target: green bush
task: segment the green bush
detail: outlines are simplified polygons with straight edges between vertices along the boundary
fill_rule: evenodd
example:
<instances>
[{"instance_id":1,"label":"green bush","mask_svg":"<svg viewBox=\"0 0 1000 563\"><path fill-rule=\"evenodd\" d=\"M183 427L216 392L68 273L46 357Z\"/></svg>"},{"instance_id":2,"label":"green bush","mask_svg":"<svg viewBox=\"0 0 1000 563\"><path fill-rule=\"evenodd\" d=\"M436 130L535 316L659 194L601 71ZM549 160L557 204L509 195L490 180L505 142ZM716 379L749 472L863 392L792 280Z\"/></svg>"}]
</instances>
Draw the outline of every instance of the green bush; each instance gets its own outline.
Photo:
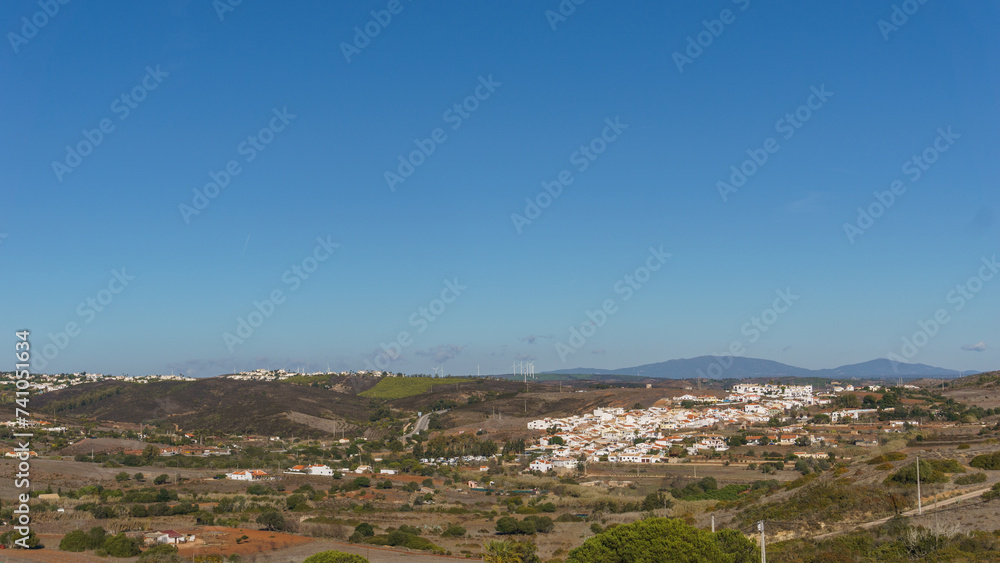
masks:
<instances>
[{"instance_id":1,"label":"green bush","mask_svg":"<svg viewBox=\"0 0 1000 563\"><path fill-rule=\"evenodd\" d=\"M965 473L965 468L960 465L955 459L947 459L943 460L927 460L935 470L945 473Z\"/></svg>"},{"instance_id":2,"label":"green bush","mask_svg":"<svg viewBox=\"0 0 1000 563\"><path fill-rule=\"evenodd\" d=\"M975 456L970 463L971 466L975 468L987 470L996 470L1000 469L1000 451L999 451L988 454L984 454Z\"/></svg>"},{"instance_id":3,"label":"green bush","mask_svg":"<svg viewBox=\"0 0 1000 563\"><path fill-rule=\"evenodd\" d=\"M93 527L89 531L75 530L65 535L59 545L59 549L63 551L78 552L97 549L102 547L106 538L106 531L100 527Z\"/></svg>"},{"instance_id":4,"label":"green bush","mask_svg":"<svg viewBox=\"0 0 1000 563\"><path fill-rule=\"evenodd\" d=\"M346 553L334 550L320 552L312 555L305 559L302 563L369 563L368 559L359 555Z\"/></svg>"},{"instance_id":5,"label":"green bush","mask_svg":"<svg viewBox=\"0 0 1000 563\"><path fill-rule=\"evenodd\" d=\"M993 485L990 491L985 492L982 496L985 500L991 500L995 499L1000 498L1000 482Z\"/></svg>"},{"instance_id":6,"label":"green bush","mask_svg":"<svg viewBox=\"0 0 1000 563\"><path fill-rule=\"evenodd\" d=\"M369 537L374 536L374 529L372 525L366 522L363 522L358 524L355 528L354 532L362 537Z\"/></svg>"},{"instance_id":7,"label":"green bush","mask_svg":"<svg viewBox=\"0 0 1000 563\"><path fill-rule=\"evenodd\" d=\"M166 544L159 544L143 552L138 559L138 563L154 563L179 562L182 560L176 555L179 551L177 547Z\"/></svg>"},{"instance_id":8,"label":"green bush","mask_svg":"<svg viewBox=\"0 0 1000 563\"><path fill-rule=\"evenodd\" d=\"M629 524L617 526L589 539L581 546L570 552L567 563L596 563L634 561L724 561L744 563L759 561L759 553L755 544L738 532L730 530L713 533L695 528L677 519L651 518Z\"/></svg>"},{"instance_id":9,"label":"green bush","mask_svg":"<svg viewBox=\"0 0 1000 563\"><path fill-rule=\"evenodd\" d=\"M122 532L117 535L106 539L102 547L111 557L118 557L122 558L133 557L141 553L140 544L138 540L128 537Z\"/></svg>"},{"instance_id":10,"label":"green bush","mask_svg":"<svg viewBox=\"0 0 1000 563\"><path fill-rule=\"evenodd\" d=\"M916 485L917 481L917 467L916 462L904 466L885 479L885 484L908 485ZM943 483L948 482L949 478L944 472L937 469L931 463L926 460L919 460L919 473L921 483Z\"/></svg>"},{"instance_id":11,"label":"green bush","mask_svg":"<svg viewBox=\"0 0 1000 563\"><path fill-rule=\"evenodd\" d=\"M247 494L258 496L265 495L271 495L278 494L273 489L265 485L261 484L254 484L249 486L246 490Z\"/></svg>"},{"instance_id":12,"label":"green bush","mask_svg":"<svg viewBox=\"0 0 1000 563\"><path fill-rule=\"evenodd\" d=\"M953 480L956 485L966 485L980 483L984 482L988 479L985 473L980 472L978 473L974 473L957 477Z\"/></svg>"}]
</instances>

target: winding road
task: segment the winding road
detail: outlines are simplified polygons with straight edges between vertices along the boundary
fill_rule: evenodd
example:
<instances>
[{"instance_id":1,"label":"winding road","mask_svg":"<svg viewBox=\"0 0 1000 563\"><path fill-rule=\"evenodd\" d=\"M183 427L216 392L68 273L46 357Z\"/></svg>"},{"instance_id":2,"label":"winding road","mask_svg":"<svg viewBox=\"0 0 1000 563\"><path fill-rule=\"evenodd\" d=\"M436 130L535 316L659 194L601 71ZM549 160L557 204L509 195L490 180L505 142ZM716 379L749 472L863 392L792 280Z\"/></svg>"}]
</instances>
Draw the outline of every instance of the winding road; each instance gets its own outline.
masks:
<instances>
[{"instance_id":1,"label":"winding road","mask_svg":"<svg viewBox=\"0 0 1000 563\"><path fill-rule=\"evenodd\" d=\"M404 440L420 432L428 429L429 423L429 417L433 414L442 414L448 411L445 409L422 415L417 421L412 431L402 436L403 441Z\"/></svg>"}]
</instances>

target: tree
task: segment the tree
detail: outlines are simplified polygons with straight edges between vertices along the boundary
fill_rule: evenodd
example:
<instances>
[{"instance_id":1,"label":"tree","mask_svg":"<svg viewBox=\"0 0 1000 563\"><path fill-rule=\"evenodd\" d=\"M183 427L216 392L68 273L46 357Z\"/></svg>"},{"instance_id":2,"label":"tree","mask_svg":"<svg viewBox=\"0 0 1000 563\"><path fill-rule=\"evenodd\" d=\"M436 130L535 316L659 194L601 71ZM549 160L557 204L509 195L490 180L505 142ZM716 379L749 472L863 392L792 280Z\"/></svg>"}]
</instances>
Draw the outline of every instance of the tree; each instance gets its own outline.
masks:
<instances>
[{"instance_id":1,"label":"tree","mask_svg":"<svg viewBox=\"0 0 1000 563\"><path fill-rule=\"evenodd\" d=\"M263 525L267 531L283 531L289 526L283 515L276 510L269 510L264 512L256 519L256 523Z\"/></svg>"},{"instance_id":2,"label":"tree","mask_svg":"<svg viewBox=\"0 0 1000 563\"><path fill-rule=\"evenodd\" d=\"M118 473L115 478L117 482L124 482L129 481L130 477L128 473L124 471L123 471L119 473Z\"/></svg>"},{"instance_id":3,"label":"tree","mask_svg":"<svg viewBox=\"0 0 1000 563\"><path fill-rule=\"evenodd\" d=\"M140 472L137 472L133 477L135 481L140 481L140 482L144 480L144 474Z\"/></svg>"},{"instance_id":4,"label":"tree","mask_svg":"<svg viewBox=\"0 0 1000 563\"><path fill-rule=\"evenodd\" d=\"M358 534L363 537L370 537L374 536L374 529L371 523L363 522L358 524L355 528L354 532Z\"/></svg>"},{"instance_id":5,"label":"tree","mask_svg":"<svg viewBox=\"0 0 1000 563\"><path fill-rule=\"evenodd\" d=\"M81 530L74 530L65 535L59 543L59 549L63 551L76 552L81 552L88 549L88 538L86 533Z\"/></svg>"},{"instance_id":6,"label":"tree","mask_svg":"<svg viewBox=\"0 0 1000 563\"><path fill-rule=\"evenodd\" d=\"M0 536L0 545L10 548L22 548L26 544L28 549L34 549L40 545L40 541L33 529L29 531L27 537L23 536L16 530L9 530Z\"/></svg>"},{"instance_id":7,"label":"tree","mask_svg":"<svg viewBox=\"0 0 1000 563\"><path fill-rule=\"evenodd\" d=\"M846 394L838 397L838 401L842 407L850 409L860 408L861 402L856 394Z\"/></svg>"},{"instance_id":8,"label":"tree","mask_svg":"<svg viewBox=\"0 0 1000 563\"><path fill-rule=\"evenodd\" d=\"M129 537L123 532L115 536L109 538L104 541L103 549L112 557L118 557L122 558L133 557L141 553L140 545L138 540Z\"/></svg>"},{"instance_id":9,"label":"tree","mask_svg":"<svg viewBox=\"0 0 1000 563\"><path fill-rule=\"evenodd\" d=\"M567 563L623 563L627 562L644 563L679 561L715 561L749 563L759 561L755 544L737 532L725 532L713 533L695 528L678 519L650 518L629 524L617 526L589 539L581 546L570 552Z\"/></svg>"},{"instance_id":10,"label":"tree","mask_svg":"<svg viewBox=\"0 0 1000 563\"><path fill-rule=\"evenodd\" d=\"M321 552L312 555L305 559L302 563L369 563L368 559L359 555L342 552L333 550Z\"/></svg>"},{"instance_id":11,"label":"tree","mask_svg":"<svg viewBox=\"0 0 1000 563\"><path fill-rule=\"evenodd\" d=\"M300 493L296 493L289 496L286 500L286 507L290 510L295 510L299 508L308 508L308 504L306 500L304 495Z\"/></svg>"},{"instance_id":12,"label":"tree","mask_svg":"<svg viewBox=\"0 0 1000 563\"><path fill-rule=\"evenodd\" d=\"M510 534L518 532L518 523L516 519L510 516L505 516L498 519L495 526L498 533L503 534Z\"/></svg>"},{"instance_id":13,"label":"tree","mask_svg":"<svg viewBox=\"0 0 1000 563\"><path fill-rule=\"evenodd\" d=\"M161 485L167 483L170 477L166 474L162 474L158 476L153 481L154 485Z\"/></svg>"},{"instance_id":14,"label":"tree","mask_svg":"<svg viewBox=\"0 0 1000 563\"><path fill-rule=\"evenodd\" d=\"M152 460L160 455L160 449L153 445L149 443L144 449L142 455L143 462L144 465L150 463Z\"/></svg>"},{"instance_id":15,"label":"tree","mask_svg":"<svg viewBox=\"0 0 1000 563\"><path fill-rule=\"evenodd\" d=\"M484 547L483 561L486 563L540 563L541 559L536 555L536 547L534 543L527 541L517 541L507 539L503 540L491 540Z\"/></svg>"},{"instance_id":16,"label":"tree","mask_svg":"<svg viewBox=\"0 0 1000 563\"><path fill-rule=\"evenodd\" d=\"M642 510L647 512L662 508L670 508L673 503L663 492L655 492L653 493L649 493L642 502Z\"/></svg>"}]
</instances>

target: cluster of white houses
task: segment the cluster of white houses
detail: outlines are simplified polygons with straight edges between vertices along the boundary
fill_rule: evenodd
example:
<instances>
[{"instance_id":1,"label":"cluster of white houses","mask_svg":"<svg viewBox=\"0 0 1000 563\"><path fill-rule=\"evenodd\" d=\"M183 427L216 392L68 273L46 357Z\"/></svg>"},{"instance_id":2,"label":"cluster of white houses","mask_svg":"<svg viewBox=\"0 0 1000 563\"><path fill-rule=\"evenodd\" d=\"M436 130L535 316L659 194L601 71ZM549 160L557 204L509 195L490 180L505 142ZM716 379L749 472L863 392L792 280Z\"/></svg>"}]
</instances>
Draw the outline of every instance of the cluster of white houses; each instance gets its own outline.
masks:
<instances>
[{"instance_id":1,"label":"cluster of white houses","mask_svg":"<svg viewBox=\"0 0 1000 563\"><path fill-rule=\"evenodd\" d=\"M334 468L324 464L312 464L310 465L296 465L284 471L285 474L296 475L334 476L335 472ZM273 478L267 472L260 470L241 470L225 474L226 478L231 480L252 481L268 480ZM359 475L376 473L372 467L367 465L360 465L352 472ZM378 475L394 475L398 473L395 469L382 468L378 470Z\"/></svg>"},{"instance_id":2,"label":"cluster of white houses","mask_svg":"<svg viewBox=\"0 0 1000 563\"><path fill-rule=\"evenodd\" d=\"M144 376L110 375L80 372L82 373L65 373L55 374L33 373L28 379L28 388L37 393L42 393L64 389L71 386L104 381L122 381L136 383L145 383L166 380L178 380L189 381L195 379L181 375L148 375ZM0 373L0 384L8 383L13 384L17 382L14 372Z\"/></svg>"},{"instance_id":3,"label":"cluster of white houses","mask_svg":"<svg viewBox=\"0 0 1000 563\"><path fill-rule=\"evenodd\" d=\"M335 376L364 375L378 377L393 377L401 374L386 371L372 370L329 372L299 372L289 371L282 369L275 370L261 369L257 369L250 371L243 371L236 373L219 376L228 379L263 381L278 381L288 379L293 377L314 376Z\"/></svg>"},{"instance_id":4,"label":"cluster of white houses","mask_svg":"<svg viewBox=\"0 0 1000 563\"><path fill-rule=\"evenodd\" d=\"M546 418L528 422L528 428L543 431L557 429L554 433L540 438L538 444L529 449L543 454L528 467L537 471L575 467L578 460L632 463L660 463L667 459L672 448L682 446L688 455L726 451L728 446L723 436L710 433L676 433L682 429L704 429L720 426L748 426L753 423L764 422L793 408L830 403L829 399L822 399L813 395L812 386L738 384L725 399L709 395L700 396L688 395L672 398L673 405L690 401L710 406L697 409L654 406L646 409L598 408L591 413L559 418ZM793 432L794 427L775 434L747 437L749 443L804 446L812 443L818 437ZM858 416L852 411L844 416Z\"/></svg>"}]
</instances>

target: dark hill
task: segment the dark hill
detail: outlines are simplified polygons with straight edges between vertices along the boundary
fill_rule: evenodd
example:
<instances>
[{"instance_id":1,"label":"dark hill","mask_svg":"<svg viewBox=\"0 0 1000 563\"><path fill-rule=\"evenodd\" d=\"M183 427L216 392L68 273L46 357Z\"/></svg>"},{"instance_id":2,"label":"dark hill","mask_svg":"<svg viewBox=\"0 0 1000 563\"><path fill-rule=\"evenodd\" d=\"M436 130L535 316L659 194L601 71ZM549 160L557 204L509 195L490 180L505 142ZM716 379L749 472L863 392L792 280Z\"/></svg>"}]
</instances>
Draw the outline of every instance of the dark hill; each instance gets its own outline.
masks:
<instances>
[{"instance_id":1,"label":"dark hill","mask_svg":"<svg viewBox=\"0 0 1000 563\"><path fill-rule=\"evenodd\" d=\"M633 375L646 377L679 379L708 378L730 378L734 379L772 377L813 377L836 378L879 377L956 377L960 372L923 364L895 363L887 359L880 359L828 369L815 370L797 367L770 360L744 357L699 356L694 358L672 360L612 370L585 368L568 369L546 372L554 374L578 374Z\"/></svg>"},{"instance_id":2,"label":"dark hill","mask_svg":"<svg viewBox=\"0 0 1000 563\"><path fill-rule=\"evenodd\" d=\"M161 423L176 424L183 430L203 429L210 432L247 434L315 436L343 429L349 433L357 430L356 424L368 419L368 400L354 395L306 386L275 382L242 381L219 378L208 378L194 381L165 381L142 384L119 382L105 382L76 386L38 396L32 401L40 413L117 422L153 424Z\"/></svg>"}]
</instances>

